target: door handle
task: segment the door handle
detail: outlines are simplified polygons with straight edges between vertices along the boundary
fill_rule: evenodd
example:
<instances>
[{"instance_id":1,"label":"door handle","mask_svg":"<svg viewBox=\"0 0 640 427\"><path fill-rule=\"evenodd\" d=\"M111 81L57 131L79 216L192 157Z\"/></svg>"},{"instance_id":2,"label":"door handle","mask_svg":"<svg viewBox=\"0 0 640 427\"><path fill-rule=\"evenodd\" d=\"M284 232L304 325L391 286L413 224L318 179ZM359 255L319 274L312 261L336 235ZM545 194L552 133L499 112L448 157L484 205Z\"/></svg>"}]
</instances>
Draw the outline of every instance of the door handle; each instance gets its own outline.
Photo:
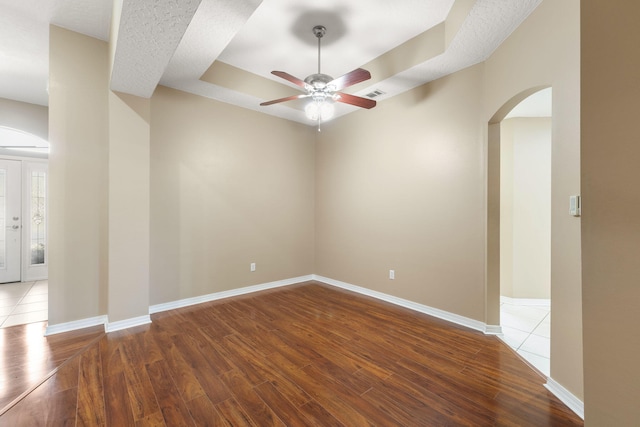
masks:
<instances>
[{"instance_id":1,"label":"door handle","mask_svg":"<svg viewBox=\"0 0 640 427\"><path fill-rule=\"evenodd\" d=\"M8 226L5 228L16 230L20 228L20 226L18 225L14 225L12 226Z\"/></svg>"}]
</instances>

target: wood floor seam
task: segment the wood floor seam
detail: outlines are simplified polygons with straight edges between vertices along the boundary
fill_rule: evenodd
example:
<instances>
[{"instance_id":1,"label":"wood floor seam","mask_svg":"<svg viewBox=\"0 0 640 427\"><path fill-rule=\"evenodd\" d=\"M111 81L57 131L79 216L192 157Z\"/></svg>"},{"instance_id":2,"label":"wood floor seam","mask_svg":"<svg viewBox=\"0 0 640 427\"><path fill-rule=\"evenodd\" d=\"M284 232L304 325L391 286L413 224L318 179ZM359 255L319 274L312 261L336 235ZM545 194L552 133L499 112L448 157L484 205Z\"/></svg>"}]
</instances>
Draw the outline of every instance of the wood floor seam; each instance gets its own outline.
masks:
<instances>
[{"instance_id":1,"label":"wood floor seam","mask_svg":"<svg viewBox=\"0 0 640 427\"><path fill-rule=\"evenodd\" d=\"M99 341L100 337L95 337L91 342L71 356L60 365L54 368L45 375L40 378L36 383L28 388L1 409L0 410L0 417L25 398L39 387L59 371L63 367L68 363L70 363L73 359L81 354L87 348Z\"/></svg>"}]
</instances>

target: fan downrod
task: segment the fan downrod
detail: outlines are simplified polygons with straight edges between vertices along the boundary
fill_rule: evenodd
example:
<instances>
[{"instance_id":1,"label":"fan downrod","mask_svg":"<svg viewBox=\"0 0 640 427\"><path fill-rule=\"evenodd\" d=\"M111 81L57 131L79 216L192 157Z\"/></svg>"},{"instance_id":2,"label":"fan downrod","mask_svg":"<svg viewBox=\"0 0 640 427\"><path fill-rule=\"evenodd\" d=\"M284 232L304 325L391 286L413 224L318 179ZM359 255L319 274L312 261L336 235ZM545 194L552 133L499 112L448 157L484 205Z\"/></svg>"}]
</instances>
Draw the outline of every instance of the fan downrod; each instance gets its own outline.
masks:
<instances>
[{"instance_id":1,"label":"fan downrod","mask_svg":"<svg viewBox=\"0 0 640 427\"><path fill-rule=\"evenodd\" d=\"M332 77L321 73L321 41L322 37L326 34L326 27L319 25L315 25L312 30L314 34L318 40L318 53L317 51L318 64L317 73L309 76L304 80L307 84L311 85L314 89L324 88L328 82L332 81L334 79Z\"/></svg>"}]
</instances>

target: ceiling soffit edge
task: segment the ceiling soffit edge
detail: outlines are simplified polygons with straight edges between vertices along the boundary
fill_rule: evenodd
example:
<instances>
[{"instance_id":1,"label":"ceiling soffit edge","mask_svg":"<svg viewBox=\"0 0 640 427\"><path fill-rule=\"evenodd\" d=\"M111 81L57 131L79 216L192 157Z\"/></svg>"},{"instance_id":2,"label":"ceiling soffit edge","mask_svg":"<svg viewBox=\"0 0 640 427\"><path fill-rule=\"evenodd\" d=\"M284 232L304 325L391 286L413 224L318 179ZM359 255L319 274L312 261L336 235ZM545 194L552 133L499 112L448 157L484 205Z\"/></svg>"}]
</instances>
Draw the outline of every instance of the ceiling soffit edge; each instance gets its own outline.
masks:
<instances>
[{"instance_id":1,"label":"ceiling soffit edge","mask_svg":"<svg viewBox=\"0 0 640 427\"><path fill-rule=\"evenodd\" d=\"M370 89L387 78L416 65L420 64L443 53L446 46L445 27L447 23L443 22L383 54L363 66L372 73L372 79L366 81L366 88L363 88L364 82L353 86L358 91L368 93ZM209 92L216 94L221 87L244 94L260 102L266 99L274 99L296 94L298 88L292 85L279 83L275 81L219 61L215 61L200 78L201 82L213 84L216 88L210 88ZM304 101L295 101L282 105L283 109L292 109L297 111L294 115L297 121L308 124L313 124L303 115ZM356 107L337 105L336 117L358 110ZM269 114L274 110L274 106L256 108L255 110ZM310 72L314 71L315 64L310 64ZM278 114L273 114L280 116L282 108L278 108ZM168 84L169 87L177 88L175 84ZM386 97L394 96L392 93L386 93ZM192 86L184 84L180 87ZM213 95L214 99L222 100ZM298 76L302 78L307 76Z\"/></svg>"},{"instance_id":2,"label":"ceiling soffit edge","mask_svg":"<svg viewBox=\"0 0 640 427\"><path fill-rule=\"evenodd\" d=\"M420 34L362 66L372 72L372 79L354 86L349 92L362 97L376 89L385 93L375 100L383 100L486 60L502 42L540 4L542 0L523 0L506 8L501 0L456 0L445 21ZM304 102L298 101L266 107L258 106L262 101L296 94L297 88L232 66L216 60L197 81L172 82L167 86L260 112L314 126L315 122L306 119L302 110ZM335 119L361 109L340 103L336 107ZM314 71L315 64L310 64L310 72ZM510 25L499 25L507 21Z\"/></svg>"},{"instance_id":3,"label":"ceiling soffit edge","mask_svg":"<svg viewBox=\"0 0 640 427\"><path fill-rule=\"evenodd\" d=\"M176 50L199 5L201 0L184 0L177 2L170 0L162 0L151 2L140 0L128 0L123 2L114 55L110 86L112 90L146 98L150 98L153 93Z\"/></svg>"}]
</instances>

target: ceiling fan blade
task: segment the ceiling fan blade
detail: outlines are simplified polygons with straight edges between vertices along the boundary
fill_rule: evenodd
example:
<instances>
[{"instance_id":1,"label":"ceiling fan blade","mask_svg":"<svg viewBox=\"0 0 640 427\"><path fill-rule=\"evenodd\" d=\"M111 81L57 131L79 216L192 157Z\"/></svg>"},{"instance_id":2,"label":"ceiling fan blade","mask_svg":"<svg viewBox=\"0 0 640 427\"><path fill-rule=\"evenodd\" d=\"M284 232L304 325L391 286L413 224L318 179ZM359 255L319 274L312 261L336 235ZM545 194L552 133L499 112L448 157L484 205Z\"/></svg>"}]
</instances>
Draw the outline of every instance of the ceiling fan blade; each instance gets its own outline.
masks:
<instances>
[{"instance_id":1,"label":"ceiling fan blade","mask_svg":"<svg viewBox=\"0 0 640 427\"><path fill-rule=\"evenodd\" d=\"M299 95L295 95L283 98L273 100L264 102L259 105L262 106L266 106L274 104L288 101L298 99L304 98L310 96L310 95L305 94L301 94Z\"/></svg>"},{"instance_id":2,"label":"ceiling fan blade","mask_svg":"<svg viewBox=\"0 0 640 427\"><path fill-rule=\"evenodd\" d=\"M376 106L376 101L370 99L348 94L344 93L336 93L340 96L336 101L352 105L363 108L370 109Z\"/></svg>"},{"instance_id":3,"label":"ceiling fan blade","mask_svg":"<svg viewBox=\"0 0 640 427\"><path fill-rule=\"evenodd\" d=\"M328 85L333 85L335 88L335 90L340 90L371 78L370 72L364 69L358 68L346 74L331 81Z\"/></svg>"},{"instance_id":4,"label":"ceiling fan blade","mask_svg":"<svg viewBox=\"0 0 640 427\"><path fill-rule=\"evenodd\" d=\"M288 81L294 84L303 88L306 88L306 85L304 81L283 71L272 71L271 73Z\"/></svg>"}]
</instances>

